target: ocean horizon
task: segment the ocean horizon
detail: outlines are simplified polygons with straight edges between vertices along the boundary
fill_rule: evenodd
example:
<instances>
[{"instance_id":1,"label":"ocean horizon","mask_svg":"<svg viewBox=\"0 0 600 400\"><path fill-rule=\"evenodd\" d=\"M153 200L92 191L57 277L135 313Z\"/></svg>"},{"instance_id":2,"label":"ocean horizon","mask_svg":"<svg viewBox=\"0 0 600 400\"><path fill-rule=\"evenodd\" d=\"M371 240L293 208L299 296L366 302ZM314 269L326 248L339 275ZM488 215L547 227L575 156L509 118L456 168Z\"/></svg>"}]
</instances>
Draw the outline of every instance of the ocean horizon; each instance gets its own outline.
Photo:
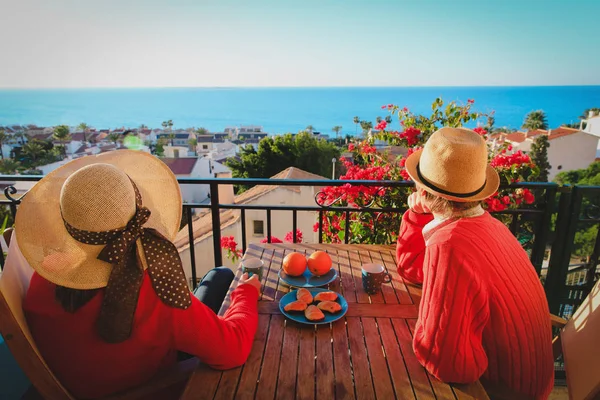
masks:
<instances>
[{"instance_id":1,"label":"ocean horizon","mask_svg":"<svg viewBox=\"0 0 600 400\"><path fill-rule=\"evenodd\" d=\"M485 113L494 112L497 127L520 128L526 114L531 111L541 109L547 113L549 127L554 128L566 123L575 123L586 108L600 107L600 86L454 86L416 87L232 87L106 88L34 89L0 89L0 125L33 124L40 126L51 126L62 124L73 126L83 122L98 129L131 128L144 124L152 128L160 128L162 121L170 119L174 121L174 128L203 127L215 132L222 131L226 126L259 125L270 134L297 132L309 125L321 133L332 134L331 128L339 124L343 127L341 135L353 134L361 129L352 122L355 115L362 120L375 121L377 116L385 117L388 113L380 107L390 103L405 107L418 114L430 114L432 101L439 96L446 102L454 100L464 104L470 99L475 100L474 110ZM392 127L399 128L396 120Z\"/></svg>"}]
</instances>

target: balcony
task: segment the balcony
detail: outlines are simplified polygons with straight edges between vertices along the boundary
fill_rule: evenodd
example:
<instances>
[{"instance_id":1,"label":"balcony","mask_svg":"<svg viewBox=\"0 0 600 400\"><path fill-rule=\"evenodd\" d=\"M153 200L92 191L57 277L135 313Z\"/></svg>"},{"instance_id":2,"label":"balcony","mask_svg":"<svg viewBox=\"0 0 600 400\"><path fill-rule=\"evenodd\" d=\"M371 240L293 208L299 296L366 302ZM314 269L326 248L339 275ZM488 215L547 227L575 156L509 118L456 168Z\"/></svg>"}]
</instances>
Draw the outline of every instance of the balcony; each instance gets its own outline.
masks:
<instances>
[{"instance_id":1,"label":"balcony","mask_svg":"<svg viewBox=\"0 0 600 400\"><path fill-rule=\"evenodd\" d=\"M363 237L356 234L349 222L354 218L370 218L373 235L368 236L369 244L388 245L393 258L394 240L392 235L376 235L379 231L387 229L381 216L387 216L389 221L398 222L406 208L404 204L382 207L376 198L379 193L393 193L411 188L411 182L373 181L345 181L282 179L181 179L180 186L205 185L210 193L211 204L189 203L183 205L182 227L179 238L184 240L178 245L192 288L206 270L226 263L221 244L221 237L229 235L235 236L244 252L260 241L271 243L277 234L275 227L282 224L292 232L291 243L298 243L298 226L315 226L315 232L304 231L303 244L331 243L331 238L326 235L328 217L334 215L343 222L336 240L344 244L364 244ZM503 187L508 190L530 189L536 196L536 202L531 206L491 213L504 222L525 248L538 275L543 284L552 313L568 319L588 294L598 278L597 266L600 255L600 241L597 231L600 220L600 187L560 187L551 183L520 183ZM280 204L275 201L245 203L235 202L228 190L240 184L294 188L299 193L311 187L312 204ZM347 185L374 189L376 196L355 206L342 205L334 200L327 200L321 195L323 187ZM21 193L17 193L13 186L7 186L4 190L5 197L0 203L9 209L13 217L19 205ZM0 181L32 183L42 178L35 176L0 176ZM265 222L257 235L250 217L254 213L262 213ZM593 236L584 247L578 245L583 228L592 229ZM194 228L202 219L209 228L199 232ZM558 379L564 378L561 362L555 364ZM239 229L231 230L232 220L239 224ZM0 262L4 264L4 255L0 253ZM390 264L395 265L396 259L390 259ZM200 247L208 243L208 249Z\"/></svg>"}]
</instances>

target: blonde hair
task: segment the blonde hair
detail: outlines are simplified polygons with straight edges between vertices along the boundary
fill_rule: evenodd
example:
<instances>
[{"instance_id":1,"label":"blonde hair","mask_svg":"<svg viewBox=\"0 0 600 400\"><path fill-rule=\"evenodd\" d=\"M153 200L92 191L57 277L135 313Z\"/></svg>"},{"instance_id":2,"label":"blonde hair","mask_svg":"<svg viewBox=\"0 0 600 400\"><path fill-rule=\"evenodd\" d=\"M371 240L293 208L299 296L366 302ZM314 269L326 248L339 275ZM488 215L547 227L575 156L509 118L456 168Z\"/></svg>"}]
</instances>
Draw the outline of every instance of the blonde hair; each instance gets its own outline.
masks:
<instances>
[{"instance_id":1,"label":"blonde hair","mask_svg":"<svg viewBox=\"0 0 600 400\"><path fill-rule=\"evenodd\" d=\"M464 211L471 209L480 205L482 203L479 201L462 202L450 200L437 196L427 191L425 191L424 197L427 203L427 207L434 213L443 215L448 213ZM421 188L416 188L419 190Z\"/></svg>"}]
</instances>

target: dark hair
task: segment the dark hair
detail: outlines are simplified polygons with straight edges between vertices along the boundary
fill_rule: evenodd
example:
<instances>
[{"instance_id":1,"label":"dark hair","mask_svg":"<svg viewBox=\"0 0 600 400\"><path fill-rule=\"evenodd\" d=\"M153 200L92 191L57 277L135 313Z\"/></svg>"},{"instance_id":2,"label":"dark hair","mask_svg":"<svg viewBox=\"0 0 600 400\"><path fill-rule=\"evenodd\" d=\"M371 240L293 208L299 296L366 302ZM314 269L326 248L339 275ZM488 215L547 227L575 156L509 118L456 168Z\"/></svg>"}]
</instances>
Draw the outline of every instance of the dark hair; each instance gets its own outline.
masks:
<instances>
[{"instance_id":1,"label":"dark hair","mask_svg":"<svg viewBox=\"0 0 600 400\"><path fill-rule=\"evenodd\" d=\"M64 310L70 313L75 313L78 309L82 307L90 301L97 293L100 289L90 289L86 290L76 289L69 288L57 285L55 291L55 298L60 304Z\"/></svg>"}]
</instances>

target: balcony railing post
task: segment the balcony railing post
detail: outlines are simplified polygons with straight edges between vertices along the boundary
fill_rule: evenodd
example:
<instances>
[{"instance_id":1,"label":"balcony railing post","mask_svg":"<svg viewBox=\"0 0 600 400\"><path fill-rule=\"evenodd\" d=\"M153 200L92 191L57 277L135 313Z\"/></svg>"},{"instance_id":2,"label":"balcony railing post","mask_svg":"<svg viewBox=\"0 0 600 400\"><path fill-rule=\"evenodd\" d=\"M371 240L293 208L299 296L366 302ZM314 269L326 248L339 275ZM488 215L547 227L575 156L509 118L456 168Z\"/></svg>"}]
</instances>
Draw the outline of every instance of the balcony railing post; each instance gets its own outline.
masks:
<instances>
[{"instance_id":1,"label":"balcony railing post","mask_svg":"<svg viewBox=\"0 0 600 400\"><path fill-rule=\"evenodd\" d=\"M582 195L578 187L574 187L570 193L567 188L561 193L559 204L558 217L556 225L556 237L552 247L550 260L545 285L546 294L549 304L550 312L558 315L560 311L561 298L564 296L564 289L569 266L572 247L581 208Z\"/></svg>"},{"instance_id":2,"label":"balcony railing post","mask_svg":"<svg viewBox=\"0 0 600 400\"><path fill-rule=\"evenodd\" d=\"M213 243L214 255L215 267L223 266L221 247L221 235L220 212L218 182L212 181L210 184L210 190L212 222L213 234Z\"/></svg>"},{"instance_id":3,"label":"balcony railing post","mask_svg":"<svg viewBox=\"0 0 600 400\"><path fill-rule=\"evenodd\" d=\"M246 229L245 209L241 209L241 214L240 219L241 217L242 233L242 253L245 254L247 246Z\"/></svg>"},{"instance_id":4,"label":"balcony railing post","mask_svg":"<svg viewBox=\"0 0 600 400\"><path fill-rule=\"evenodd\" d=\"M194 233L192 216L191 209L184 206L183 210L186 214L188 229L189 240L190 246L189 245L190 253L191 268L192 278L192 288L195 289L197 285L197 275L195 259L195 252Z\"/></svg>"},{"instance_id":5,"label":"balcony railing post","mask_svg":"<svg viewBox=\"0 0 600 400\"><path fill-rule=\"evenodd\" d=\"M531 260L538 274L538 276L541 275L541 271L545 255L549 235L551 228L551 221L555 203L557 190L557 186L556 185L546 188L544 213L539 220L539 223L535 224L537 228L534 233L535 237L531 256Z\"/></svg>"},{"instance_id":6,"label":"balcony railing post","mask_svg":"<svg viewBox=\"0 0 600 400\"><path fill-rule=\"evenodd\" d=\"M292 211L292 215L293 221L292 220L293 229L293 243L297 243L297 211L295 210Z\"/></svg>"}]
</instances>

